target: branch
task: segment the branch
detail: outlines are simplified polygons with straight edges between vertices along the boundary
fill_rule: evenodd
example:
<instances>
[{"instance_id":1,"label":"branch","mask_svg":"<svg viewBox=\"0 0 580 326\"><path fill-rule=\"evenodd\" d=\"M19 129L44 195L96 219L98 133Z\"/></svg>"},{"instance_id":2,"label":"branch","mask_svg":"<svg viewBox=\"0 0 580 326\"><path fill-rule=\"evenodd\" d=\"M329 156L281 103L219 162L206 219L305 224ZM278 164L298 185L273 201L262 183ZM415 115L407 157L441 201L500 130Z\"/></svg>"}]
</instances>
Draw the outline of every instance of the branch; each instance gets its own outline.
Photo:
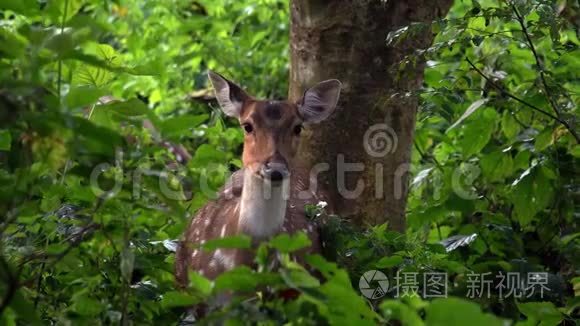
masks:
<instances>
[{"instance_id":1,"label":"branch","mask_svg":"<svg viewBox=\"0 0 580 326\"><path fill-rule=\"evenodd\" d=\"M2 268L5 272L7 277L8 284L8 288L5 293L0 304L0 317L4 310L8 307L20 285L18 281L18 275L13 275L10 267L4 259L4 257L0 256L0 261Z\"/></svg>"},{"instance_id":2,"label":"branch","mask_svg":"<svg viewBox=\"0 0 580 326\"><path fill-rule=\"evenodd\" d=\"M575 139L577 143L580 143L580 138L572 127L564 120L520 98L512 94L507 91L501 86L497 84L493 81L472 63L468 57L466 57L466 60L473 69L480 75L493 87L498 90L501 94L513 99L522 104L542 114L551 118L564 126L572 135Z\"/></svg>"},{"instance_id":3,"label":"branch","mask_svg":"<svg viewBox=\"0 0 580 326\"><path fill-rule=\"evenodd\" d=\"M530 35L526 26L524 17L520 14L515 5L512 2L512 8L516 16L517 20L521 27L526 39L530 49L532 52L539 70L540 76L547 99L557 116L560 117L560 112L556 103L551 95L550 89L545 78L544 67L541 61L533 43L531 39Z\"/></svg>"}]
</instances>

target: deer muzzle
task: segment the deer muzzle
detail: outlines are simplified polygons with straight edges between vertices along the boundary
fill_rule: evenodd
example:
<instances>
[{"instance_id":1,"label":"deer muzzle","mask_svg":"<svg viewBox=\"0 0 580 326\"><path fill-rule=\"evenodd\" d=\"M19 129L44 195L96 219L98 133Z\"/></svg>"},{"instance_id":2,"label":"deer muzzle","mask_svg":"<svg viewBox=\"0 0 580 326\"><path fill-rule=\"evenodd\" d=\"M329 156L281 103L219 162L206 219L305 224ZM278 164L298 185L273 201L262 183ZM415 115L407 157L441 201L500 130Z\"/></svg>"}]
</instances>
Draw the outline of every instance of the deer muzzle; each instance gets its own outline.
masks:
<instances>
[{"instance_id":1,"label":"deer muzzle","mask_svg":"<svg viewBox=\"0 0 580 326\"><path fill-rule=\"evenodd\" d=\"M290 172L286 163L276 162L266 162L262 167L260 173L263 178L270 181L275 182L280 182L289 176Z\"/></svg>"}]
</instances>

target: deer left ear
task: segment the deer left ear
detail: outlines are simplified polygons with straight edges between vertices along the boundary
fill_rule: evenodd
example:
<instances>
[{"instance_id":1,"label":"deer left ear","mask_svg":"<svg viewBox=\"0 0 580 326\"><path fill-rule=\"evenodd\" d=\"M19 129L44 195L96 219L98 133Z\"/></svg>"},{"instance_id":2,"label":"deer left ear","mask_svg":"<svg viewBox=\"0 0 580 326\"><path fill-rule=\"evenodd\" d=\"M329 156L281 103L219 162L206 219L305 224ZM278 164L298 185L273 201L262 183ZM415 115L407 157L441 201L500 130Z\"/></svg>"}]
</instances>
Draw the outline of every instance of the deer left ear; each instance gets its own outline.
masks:
<instances>
[{"instance_id":1,"label":"deer left ear","mask_svg":"<svg viewBox=\"0 0 580 326\"><path fill-rule=\"evenodd\" d=\"M208 77L214 89L216 98L223 112L229 116L239 118L240 116L244 101L249 98L246 92L236 84L228 80L219 74L209 70Z\"/></svg>"},{"instance_id":2,"label":"deer left ear","mask_svg":"<svg viewBox=\"0 0 580 326\"><path fill-rule=\"evenodd\" d=\"M337 105L339 99L341 87L341 82L335 79L322 81L306 91L303 98L298 105L298 110L305 123L318 123L329 117L334 111Z\"/></svg>"}]
</instances>

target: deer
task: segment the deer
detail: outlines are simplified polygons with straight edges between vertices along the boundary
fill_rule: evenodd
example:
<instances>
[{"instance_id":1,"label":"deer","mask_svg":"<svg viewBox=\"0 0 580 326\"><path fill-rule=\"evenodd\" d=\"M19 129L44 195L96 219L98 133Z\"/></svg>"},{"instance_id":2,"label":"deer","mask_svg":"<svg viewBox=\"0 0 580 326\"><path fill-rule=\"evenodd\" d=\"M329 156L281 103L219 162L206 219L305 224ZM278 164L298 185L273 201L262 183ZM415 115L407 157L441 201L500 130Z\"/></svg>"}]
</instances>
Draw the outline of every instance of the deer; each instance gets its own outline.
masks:
<instances>
[{"instance_id":1,"label":"deer","mask_svg":"<svg viewBox=\"0 0 580 326\"><path fill-rule=\"evenodd\" d=\"M318 226L305 215L305 206L329 201L329 197L323 188L310 189L312 185L317 185L315 176L297 162L297 154L303 129L324 121L335 111L341 91L341 82L335 79L325 80L306 90L302 98L296 102L285 100L262 100L254 98L238 85L217 73L209 71L208 78L214 90L216 99L224 114L238 120L244 134L242 157L242 168L234 173L218 193L217 197L198 210L185 231L176 253L175 274L179 286L186 287L188 283L188 271L193 270L209 279L214 279L221 274L240 265L252 266L255 255L249 249L219 249L209 252L199 249L207 240L244 234L249 236L254 244L282 233L293 234L300 231L305 232L312 244L305 252L319 254L321 247Z\"/></svg>"}]
</instances>

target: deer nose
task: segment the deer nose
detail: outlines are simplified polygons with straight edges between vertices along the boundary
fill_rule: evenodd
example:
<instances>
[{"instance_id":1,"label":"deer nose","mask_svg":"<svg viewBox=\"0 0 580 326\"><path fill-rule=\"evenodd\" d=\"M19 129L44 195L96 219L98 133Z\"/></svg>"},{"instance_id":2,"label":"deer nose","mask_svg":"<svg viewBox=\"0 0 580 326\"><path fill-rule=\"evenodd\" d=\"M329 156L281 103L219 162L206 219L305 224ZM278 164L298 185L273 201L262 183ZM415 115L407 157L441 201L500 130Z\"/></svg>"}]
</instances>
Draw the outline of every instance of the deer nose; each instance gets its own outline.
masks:
<instances>
[{"instance_id":1,"label":"deer nose","mask_svg":"<svg viewBox=\"0 0 580 326\"><path fill-rule=\"evenodd\" d=\"M275 162L268 162L263 165L261 173L263 177L272 181L281 181L285 178L289 176L289 171L287 166L285 163Z\"/></svg>"}]
</instances>

